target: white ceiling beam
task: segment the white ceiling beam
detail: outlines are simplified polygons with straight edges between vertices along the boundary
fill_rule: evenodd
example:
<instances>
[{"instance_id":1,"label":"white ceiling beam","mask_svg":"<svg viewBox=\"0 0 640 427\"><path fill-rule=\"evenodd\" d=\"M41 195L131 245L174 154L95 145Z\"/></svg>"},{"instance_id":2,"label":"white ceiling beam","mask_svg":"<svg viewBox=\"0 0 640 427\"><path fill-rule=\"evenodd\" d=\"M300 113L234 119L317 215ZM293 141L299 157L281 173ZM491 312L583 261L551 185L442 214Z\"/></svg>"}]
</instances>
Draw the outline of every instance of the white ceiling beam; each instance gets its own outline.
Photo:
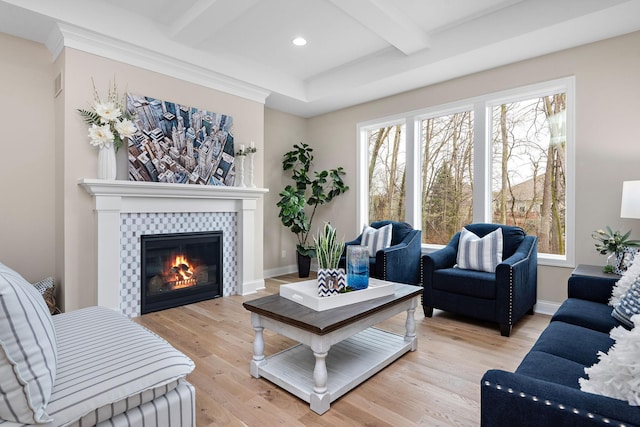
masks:
<instances>
[{"instance_id":1,"label":"white ceiling beam","mask_svg":"<svg viewBox=\"0 0 640 427\"><path fill-rule=\"evenodd\" d=\"M169 34L170 38L175 39L200 17L203 14L216 3L217 0L198 0L192 7L188 9L180 16L178 16L169 29Z\"/></svg>"},{"instance_id":2,"label":"white ceiling beam","mask_svg":"<svg viewBox=\"0 0 640 427\"><path fill-rule=\"evenodd\" d=\"M226 25L235 20L249 9L255 5L259 0L199 0L195 4L176 19L169 29L169 37L173 40L186 43L191 46L195 46L199 43L214 37L215 33L223 29Z\"/></svg>"},{"instance_id":3,"label":"white ceiling beam","mask_svg":"<svg viewBox=\"0 0 640 427\"><path fill-rule=\"evenodd\" d=\"M391 0L328 0L333 4L368 29L392 45L407 56L419 51L430 47L430 40L427 34L411 19L409 15L397 8Z\"/></svg>"}]
</instances>

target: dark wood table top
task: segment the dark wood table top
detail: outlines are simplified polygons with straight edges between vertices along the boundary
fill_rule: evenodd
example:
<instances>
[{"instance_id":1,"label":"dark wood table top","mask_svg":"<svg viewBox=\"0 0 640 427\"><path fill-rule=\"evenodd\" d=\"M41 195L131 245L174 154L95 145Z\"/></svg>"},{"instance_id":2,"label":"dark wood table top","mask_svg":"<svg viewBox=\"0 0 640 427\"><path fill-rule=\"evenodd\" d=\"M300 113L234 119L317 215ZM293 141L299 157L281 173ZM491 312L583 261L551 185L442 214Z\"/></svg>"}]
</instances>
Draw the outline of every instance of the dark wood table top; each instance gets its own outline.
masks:
<instances>
[{"instance_id":1,"label":"dark wood table top","mask_svg":"<svg viewBox=\"0 0 640 427\"><path fill-rule=\"evenodd\" d=\"M422 293L423 287L415 285L396 284L394 294L344 306L322 311L317 311L283 297L277 294L267 296L244 302L243 306L249 311L299 328L320 335L329 333L400 302L410 299Z\"/></svg>"}]
</instances>

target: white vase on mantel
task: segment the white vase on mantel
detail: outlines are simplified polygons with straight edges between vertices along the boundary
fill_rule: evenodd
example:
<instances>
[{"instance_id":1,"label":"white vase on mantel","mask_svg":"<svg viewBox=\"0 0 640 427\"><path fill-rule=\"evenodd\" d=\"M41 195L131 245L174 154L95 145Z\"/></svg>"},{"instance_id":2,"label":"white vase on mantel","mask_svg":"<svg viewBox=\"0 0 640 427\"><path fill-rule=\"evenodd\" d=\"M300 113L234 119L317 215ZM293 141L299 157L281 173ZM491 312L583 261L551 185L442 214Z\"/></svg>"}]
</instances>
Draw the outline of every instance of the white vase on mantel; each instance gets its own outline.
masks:
<instances>
[{"instance_id":1,"label":"white vase on mantel","mask_svg":"<svg viewBox=\"0 0 640 427\"><path fill-rule=\"evenodd\" d=\"M238 166L238 170L236 172L236 179L238 179L237 186L240 187L246 187L244 173L244 155L240 155L242 156L238 156L236 165Z\"/></svg>"},{"instance_id":2,"label":"white vase on mantel","mask_svg":"<svg viewBox=\"0 0 640 427\"><path fill-rule=\"evenodd\" d=\"M253 188L257 187L256 186L254 182L254 153L250 153L249 155L248 153L249 161L249 169L248 173L249 177L249 182L248 187Z\"/></svg>"},{"instance_id":3,"label":"white vase on mantel","mask_svg":"<svg viewBox=\"0 0 640 427\"><path fill-rule=\"evenodd\" d=\"M99 149L98 158L98 168L97 175L98 179L112 180L116 180L116 172L117 170L115 149L112 143L108 146L103 146Z\"/></svg>"}]
</instances>

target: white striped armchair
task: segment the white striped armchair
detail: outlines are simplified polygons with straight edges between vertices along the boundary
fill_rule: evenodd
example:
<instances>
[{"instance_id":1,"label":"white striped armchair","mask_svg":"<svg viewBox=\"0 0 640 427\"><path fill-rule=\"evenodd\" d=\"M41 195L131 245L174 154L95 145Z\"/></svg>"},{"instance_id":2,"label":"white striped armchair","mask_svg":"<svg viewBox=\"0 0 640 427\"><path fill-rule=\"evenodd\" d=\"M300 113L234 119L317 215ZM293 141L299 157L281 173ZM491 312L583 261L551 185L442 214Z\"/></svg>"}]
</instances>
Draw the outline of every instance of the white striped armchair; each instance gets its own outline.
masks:
<instances>
[{"instance_id":1,"label":"white striped armchair","mask_svg":"<svg viewBox=\"0 0 640 427\"><path fill-rule=\"evenodd\" d=\"M195 426L195 388L184 379L195 367L192 360L171 346L168 342L122 315L104 307L91 307L67 313L51 316L40 294L17 273L0 263L0 394L0 427L10 427L37 424L41 426L129 426L134 425Z\"/></svg>"}]
</instances>

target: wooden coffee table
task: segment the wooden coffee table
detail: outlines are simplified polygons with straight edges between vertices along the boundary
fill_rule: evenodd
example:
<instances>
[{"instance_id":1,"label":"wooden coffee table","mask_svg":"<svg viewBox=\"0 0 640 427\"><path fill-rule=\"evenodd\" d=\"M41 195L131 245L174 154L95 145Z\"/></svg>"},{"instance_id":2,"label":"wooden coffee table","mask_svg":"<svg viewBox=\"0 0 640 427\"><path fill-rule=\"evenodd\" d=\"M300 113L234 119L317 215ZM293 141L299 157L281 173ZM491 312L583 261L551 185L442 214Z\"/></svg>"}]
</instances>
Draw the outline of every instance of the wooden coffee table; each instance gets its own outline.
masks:
<instances>
[{"instance_id":1,"label":"wooden coffee table","mask_svg":"<svg viewBox=\"0 0 640 427\"><path fill-rule=\"evenodd\" d=\"M250 372L254 378L263 377L307 402L315 413L322 414L329 409L331 403L409 351L415 351L417 347L414 314L422 287L395 283L395 294L324 311L317 311L277 295L272 295L245 302L243 306L251 312L252 324L255 334ZM265 358L263 333L264 327L302 343ZM403 336L371 327L403 311L407 312L405 327L407 333Z\"/></svg>"}]
</instances>

